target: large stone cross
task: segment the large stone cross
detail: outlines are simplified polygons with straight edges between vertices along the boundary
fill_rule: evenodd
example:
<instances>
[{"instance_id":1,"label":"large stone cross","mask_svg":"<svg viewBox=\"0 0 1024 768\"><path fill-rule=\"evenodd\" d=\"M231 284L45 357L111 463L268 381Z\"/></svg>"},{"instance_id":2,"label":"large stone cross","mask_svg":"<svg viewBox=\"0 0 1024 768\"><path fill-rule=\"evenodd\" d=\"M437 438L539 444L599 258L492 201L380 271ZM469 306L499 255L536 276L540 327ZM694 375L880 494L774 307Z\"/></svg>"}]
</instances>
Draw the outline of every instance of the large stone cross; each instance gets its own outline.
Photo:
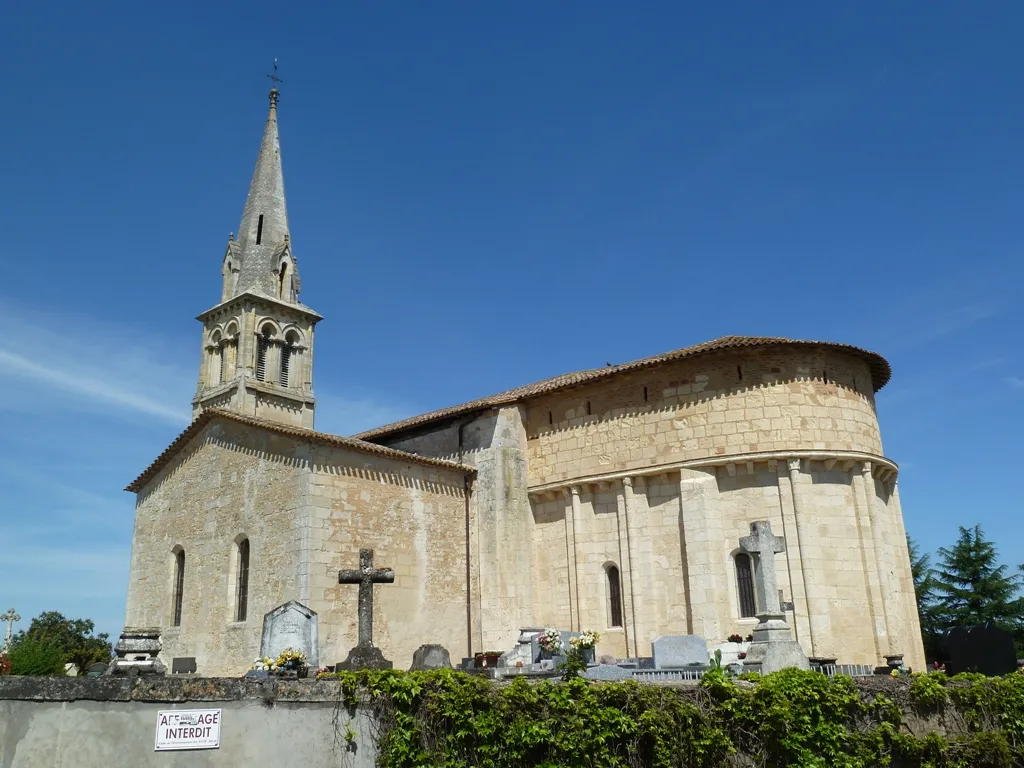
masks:
<instances>
[{"instance_id":1,"label":"large stone cross","mask_svg":"<svg viewBox=\"0 0 1024 768\"><path fill-rule=\"evenodd\" d=\"M20 621L21 618L12 607L5 613L0 615L0 621L6 622L7 624L4 641L2 648L5 649L9 646L12 635L12 627L13 623Z\"/></svg>"},{"instance_id":2,"label":"large stone cross","mask_svg":"<svg viewBox=\"0 0 1024 768\"><path fill-rule=\"evenodd\" d=\"M358 647L371 647L373 643L373 584L378 583L393 583L395 579L394 571L389 568L373 569L373 549L360 549L360 565L358 570L339 570L339 584L359 584L358 601Z\"/></svg>"},{"instance_id":3,"label":"large stone cross","mask_svg":"<svg viewBox=\"0 0 1024 768\"><path fill-rule=\"evenodd\" d=\"M760 616L765 615L778 617L784 615L780 604L774 555L785 551L785 539L772 534L770 521L755 521L750 524L751 534L739 540L740 547L747 552L759 556L759 566L756 571L764 602Z\"/></svg>"}]
</instances>

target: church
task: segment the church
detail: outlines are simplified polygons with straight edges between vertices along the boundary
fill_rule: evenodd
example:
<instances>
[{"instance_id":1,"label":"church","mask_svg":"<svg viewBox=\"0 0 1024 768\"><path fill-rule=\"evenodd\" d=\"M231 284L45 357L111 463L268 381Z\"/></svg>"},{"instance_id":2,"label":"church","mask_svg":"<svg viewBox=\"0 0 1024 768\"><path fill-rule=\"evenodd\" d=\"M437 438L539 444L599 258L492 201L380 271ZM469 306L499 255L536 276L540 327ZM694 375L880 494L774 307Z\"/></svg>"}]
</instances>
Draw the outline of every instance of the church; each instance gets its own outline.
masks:
<instances>
[{"instance_id":1,"label":"church","mask_svg":"<svg viewBox=\"0 0 1024 768\"><path fill-rule=\"evenodd\" d=\"M886 654L904 653L907 665L922 669L924 658L894 461L884 455L874 398L892 374L882 356L847 344L768 337L730 336L618 365L573 372L345 437L314 431L314 333L322 316L301 302L299 272L288 224L278 126L278 92L275 88L238 234L229 238L221 264L220 301L202 314L202 358L191 423L126 489L137 496L126 613L128 627L160 627L164 658L194 657L200 674L240 676L259 652L263 614L292 599L318 613L320 664L342 661L357 641L357 588L339 581L339 571L358 567L360 548L374 549L375 566L394 569L395 582L374 587L374 642L398 668L407 668L417 646L443 644L454 658L514 647L522 626L599 631L599 654L646 656L658 636L696 634L714 643L751 632L764 597L757 590L759 559L739 546L753 521L766 520L786 542L775 562L782 605L795 638L808 656L839 658L840 663L879 664Z\"/></svg>"}]
</instances>

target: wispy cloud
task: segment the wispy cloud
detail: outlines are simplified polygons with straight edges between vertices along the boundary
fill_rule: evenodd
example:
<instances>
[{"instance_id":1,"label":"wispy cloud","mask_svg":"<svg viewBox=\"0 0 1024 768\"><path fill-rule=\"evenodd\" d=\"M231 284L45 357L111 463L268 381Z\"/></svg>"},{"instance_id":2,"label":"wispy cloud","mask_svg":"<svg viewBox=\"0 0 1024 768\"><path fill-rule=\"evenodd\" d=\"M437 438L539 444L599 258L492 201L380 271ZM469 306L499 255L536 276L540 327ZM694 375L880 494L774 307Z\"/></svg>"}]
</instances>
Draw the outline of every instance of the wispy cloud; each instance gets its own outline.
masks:
<instances>
[{"instance_id":1,"label":"wispy cloud","mask_svg":"<svg viewBox=\"0 0 1024 768\"><path fill-rule=\"evenodd\" d=\"M1015 376L1010 376L1006 378L1007 383L1012 387L1018 389L1024 389L1024 378L1019 377Z\"/></svg>"},{"instance_id":2,"label":"wispy cloud","mask_svg":"<svg viewBox=\"0 0 1024 768\"><path fill-rule=\"evenodd\" d=\"M71 397L52 401L65 407L75 404L111 411L120 410L175 424L187 423L189 416L189 399L195 378L183 365L166 362L174 355L165 355L162 360L153 351L164 346L159 340L143 338L132 329L124 327L99 327L85 318L46 313L41 323L39 311L28 313L0 300L0 391L14 396L16 387L31 386L57 391ZM39 404L24 397L5 397L5 408L17 408L19 403L37 409Z\"/></svg>"}]
</instances>

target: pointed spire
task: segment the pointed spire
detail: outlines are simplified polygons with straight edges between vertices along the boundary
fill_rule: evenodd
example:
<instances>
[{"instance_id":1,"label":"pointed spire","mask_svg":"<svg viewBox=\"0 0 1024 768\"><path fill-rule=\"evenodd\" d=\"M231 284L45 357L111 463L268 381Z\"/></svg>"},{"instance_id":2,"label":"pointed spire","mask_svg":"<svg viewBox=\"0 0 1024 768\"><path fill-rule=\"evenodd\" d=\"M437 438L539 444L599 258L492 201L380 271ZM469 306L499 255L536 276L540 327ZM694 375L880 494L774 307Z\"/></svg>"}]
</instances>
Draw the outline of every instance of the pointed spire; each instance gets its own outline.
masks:
<instances>
[{"instance_id":1,"label":"pointed spire","mask_svg":"<svg viewBox=\"0 0 1024 768\"><path fill-rule=\"evenodd\" d=\"M237 243L241 256L241 265L235 294L248 290L254 290L275 297L280 293L277 272L284 247L288 244L289 236L277 116L278 92L275 79L274 87L269 92L270 106L263 137L237 237Z\"/></svg>"}]
</instances>

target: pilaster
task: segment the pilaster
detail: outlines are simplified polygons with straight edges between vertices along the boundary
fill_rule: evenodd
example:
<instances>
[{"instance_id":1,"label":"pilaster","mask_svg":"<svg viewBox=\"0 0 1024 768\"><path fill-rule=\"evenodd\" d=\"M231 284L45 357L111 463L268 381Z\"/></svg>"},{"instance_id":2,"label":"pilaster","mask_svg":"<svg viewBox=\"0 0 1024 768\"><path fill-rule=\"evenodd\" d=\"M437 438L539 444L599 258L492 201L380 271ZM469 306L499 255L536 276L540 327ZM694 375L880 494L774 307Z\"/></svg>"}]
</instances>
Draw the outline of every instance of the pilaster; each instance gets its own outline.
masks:
<instances>
[{"instance_id":1,"label":"pilaster","mask_svg":"<svg viewBox=\"0 0 1024 768\"><path fill-rule=\"evenodd\" d=\"M812 650L814 643L810 625L810 609L804 572L804 562L801 546L801 538L797 524L793 485L790 479L789 461L795 461L798 473L800 461L796 460L787 460L785 468L776 464L777 488L784 535L787 542L785 554L794 607L794 630L796 639L800 642L806 642L808 652Z\"/></svg>"},{"instance_id":2,"label":"pilaster","mask_svg":"<svg viewBox=\"0 0 1024 768\"><path fill-rule=\"evenodd\" d=\"M631 477L623 477L622 482L622 490L618 506L619 522L619 557L623 606L623 623L626 636L627 655L639 656L637 646L635 597L633 583L633 554L631 550L631 520L634 503L633 481Z\"/></svg>"},{"instance_id":3,"label":"pilaster","mask_svg":"<svg viewBox=\"0 0 1024 768\"><path fill-rule=\"evenodd\" d=\"M806 512L801 501L800 486L800 476L802 469L802 462L799 458L787 459L787 471L790 483L790 492L793 508L793 516L797 538L797 549L800 561L800 574L804 587L806 596L808 656L815 656L821 651L820 644L826 635L827 626L825 625L830 607L827 595L822 594L810 572L812 564L808 557Z\"/></svg>"},{"instance_id":4,"label":"pilaster","mask_svg":"<svg viewBox=\"0 0 1024 768\"><path fill-rule=\"evenodd\" d=\"M710 639L723 637L721 607L729 604L727 588L726 556L723 549L725 539L721 521L721 512L718 506L718 486L714 469L682 469L680 475L680 513L682 518L683 546L687 577L687 622L690 632Z\"/></svg>"},{"instance_id":5,"label":"pilaster","mask_svg":"<svg viewBox=\"0 0 1024 768\"><path fill-rule=\"evenodd\" d=\"M860 542L865 566L864 570L869 608L872 616L875 636L876 652L880 657L889 652L892 637L889 616L891 594L883 565L884 536L879 523L874 497L874 483L871 463L866 461L860 465L860 471L855 473L853 480L855 487L855 502L861 538Z\"/></svg>"}]
</instances>

